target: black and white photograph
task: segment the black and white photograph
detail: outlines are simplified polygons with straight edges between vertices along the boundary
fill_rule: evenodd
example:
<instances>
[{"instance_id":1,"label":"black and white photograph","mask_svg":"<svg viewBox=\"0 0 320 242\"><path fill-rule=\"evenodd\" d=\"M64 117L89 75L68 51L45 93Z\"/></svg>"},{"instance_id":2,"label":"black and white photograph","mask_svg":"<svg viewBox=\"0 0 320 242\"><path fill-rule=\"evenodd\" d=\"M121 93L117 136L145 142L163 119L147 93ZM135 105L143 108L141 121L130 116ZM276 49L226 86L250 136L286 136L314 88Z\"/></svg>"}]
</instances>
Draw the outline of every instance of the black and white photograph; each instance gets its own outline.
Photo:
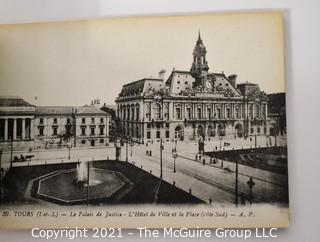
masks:
<instances>
[{"instance_id":1,"label":"black and white photograph","mask_svg":"<svg viewBox=\"0 0 320 242\"><path fill-rule=\"evenodd\" d=\"M178 227L186 224L193 217L198 224L202 216L207 218L200 227L225 225L233 227L245 224L242 219L248 219L248 226L259 225L287 227L289 223L287 133L283 15L279 12L238 13L156 17L141 17L0 25L0 120L1 226L28 228L40 221L43 226L55 223L55 228L69 223L76 224L116 224L127 227L137 223L159 227L166 223ZM71 219L75 216L89 216L91 220L81 221ZM20 219L26 219L26 224L16 225ZM172 211L181 212L180 217Z\"/></svg>"}]
</instances>

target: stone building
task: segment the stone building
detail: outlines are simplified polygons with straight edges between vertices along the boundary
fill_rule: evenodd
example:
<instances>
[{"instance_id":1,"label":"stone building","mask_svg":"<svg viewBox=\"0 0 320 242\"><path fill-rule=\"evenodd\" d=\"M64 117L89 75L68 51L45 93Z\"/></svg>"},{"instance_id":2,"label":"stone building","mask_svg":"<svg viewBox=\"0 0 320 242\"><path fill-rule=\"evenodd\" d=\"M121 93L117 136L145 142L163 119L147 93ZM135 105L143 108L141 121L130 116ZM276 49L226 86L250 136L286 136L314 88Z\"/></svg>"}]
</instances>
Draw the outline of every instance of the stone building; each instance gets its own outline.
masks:
<instances>
[{"instance_id":1,"label":"stone building","mask_svg":"<svg viewBox=\"0 0 320 242\"><path fill-rule=\"evenodd\" d=\"M33 128L34 126L34 121L35 107L19 97L11 96L2 96L0 99L0 149L1 149L13 146L14 147L26 147L33 146L34 136Z\"/></svg>"},{"instance_id":2,"label":"stone building","mask_svg":"<svg viewBox=\"0 0 320 242\"><path fill-rule=\"evenodd\" d=\"M85 106L80 109L75 115L75 131L76 135L75 146L101 146L109 144L109 125L111 121L111 115L97 107L93 105Z\"/></svg>"},{"instance_id":3,"label":"stone building","mask_svg":"<svg viewBox=\"0 0 320 242\"><path fill-rule=\"evenodd\" d=\"M96 102L91 105L79 106L35 106L28 103L20 97L0 97L0 149L22 149L26 148L39 149L59 148L61 147L101 146L109 144L109 127L111 120L111 115L105 111L101 110L99 106Z\"/></svg>"},{"instance_id":4,"label":"stone building","mask_svg":"<svg viewBox=\"0 0 320 242\"><path fill-rule=\"evenodd\" d=\"M240 84L236 83L238 77L234 74L227 76L223 73L209 72L209 67L206 58L206 48L199 34L193 53L193 60L190 71L173 70L167 80L163 80L163 72L159 73L159 78L146 78L124 85L116 100L121 136L130 137L139 142L162 139L170 141L170 139L193 140L203 137L205 139L212 139L227 136L236 138L252 135L268 135L270 130L268 115L268 99L266 93L260 90L257 84L247 82Z\"/></svg>"}]
</instances>

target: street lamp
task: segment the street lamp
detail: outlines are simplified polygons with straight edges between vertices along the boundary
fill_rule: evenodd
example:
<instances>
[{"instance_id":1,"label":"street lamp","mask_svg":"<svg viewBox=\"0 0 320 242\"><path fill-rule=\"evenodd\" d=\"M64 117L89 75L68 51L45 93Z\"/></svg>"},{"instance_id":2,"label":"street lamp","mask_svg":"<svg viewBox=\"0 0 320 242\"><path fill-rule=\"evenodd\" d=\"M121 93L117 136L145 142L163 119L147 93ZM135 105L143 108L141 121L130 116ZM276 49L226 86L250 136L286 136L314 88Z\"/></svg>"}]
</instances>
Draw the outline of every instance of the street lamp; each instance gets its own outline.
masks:
<instances>
[{"instance_id":1,"label":"street lamp","mask_svg":"<svg viewBox=\"0 0 320 242\"><path fill-rule=\"evenodd\" d=\"M177 154L176 150L173 152L174 164L173 172L176 173L176 162Z\"/></svg>"},{"instance_id":2,"label":"street lamp","mask_svg":"<svg viewBox=\"0 0 320 242\"><path fill-rule=\"evenodd\" d=\"M222 148L222 141L223 137L220 133L219 135L220 147L220 151Z\"/></svg>"},{"instance_id":3,"label":"street lamp","mask_svg":"<svg viewBox=\"0 0 320 242\"><path fill-rule=\"evenodd\" d=\"M161 180L163 176L162 165L162 151L164 148L162 141L162 137L160 140L160 178Z\"/></svg>"},{"instance_id":4,"label":"street lamp","mask_svg":"<svg viewBox=\"0 0 320 242\"><path fill-rule=\"evenodd\" d=\"M11 156L10 161L10 168L12 168L13 164L13 137L11 137L11 143L10 156Z\"/></svg>"},{"instance_id":5,"label":"street lamp","mask_svg":"<svg viewBox=\"0 0 320 242\"><path fill-rule=\"evenodd\" d=\"M128 135L126 138L126 162L128 162Z\"/></svg>"},{"instance_id":6,"label":"street lamp","mask_svg":"<svg viewBox=\"0 0 320 242\"><path fill-rule=\"evenodd\" d=\"M90 180L90 176L89 178L90 174L90 163L88 159L87 164L87 185L86 194L87 206L89 206L89 194Z\"/></svg>"},{"instance_id":7,"label":"street lamp","mask_svg":"<svg viewBox=\"0 0 320 242\"><path fill-rule=\"evenodd\" d=\"M132 157L133 141L132 137L130 140L130 149L131 147L130 156Z\"/></svg>"},{"instance_id":8,"label":"street lamp","mask_svg":"<svg viewBox=\"0 0 320 242\"><path fill-rule=\"evenodd\" d=\"M255 183L252 178L251 176L250 178L247 182L247 184L249 187L249 200L251 205L252 205L253 199L253 190L252 192L253 187L255 184Z\"/></svg>"},{"instance_id":9,"label":"street lamp","mask_svg":"<svg viewBox=\"0 0 320 242\"><path fill-rule=\"evenodd\" d=\"M72 145L68 144L68 160L70 160L70 151L72 147Z\"/></svg>"},{"instance_id":10,"label":"street lamp","mask_svg":"<svg viewBox=\"0 0 320 242\"><path fill-rule=\"evenodd\" d=\"M236 175L235 180L235 203L237 207L238 203L238 159L236 159L236 168L235 177Z\"/></svg>"}]
</instances>

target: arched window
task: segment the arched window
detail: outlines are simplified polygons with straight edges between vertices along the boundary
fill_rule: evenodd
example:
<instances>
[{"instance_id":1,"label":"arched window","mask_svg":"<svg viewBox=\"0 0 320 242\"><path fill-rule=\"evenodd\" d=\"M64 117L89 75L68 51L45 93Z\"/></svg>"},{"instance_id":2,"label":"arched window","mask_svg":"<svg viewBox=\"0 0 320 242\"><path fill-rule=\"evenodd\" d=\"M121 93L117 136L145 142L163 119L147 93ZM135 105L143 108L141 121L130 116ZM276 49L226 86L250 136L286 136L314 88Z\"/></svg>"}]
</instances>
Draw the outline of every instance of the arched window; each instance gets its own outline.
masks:
<instances>
[{"instance_id":1,"label":"arched window","mask_svg":"<svg viewBox=\"0 0 320 242\"><path fill-rule=\"evenodd\" d=\"M139 106L139 104L137 104L136 107L136 120L139 120L140 111Z\"/></svg>"},{"instance_id":2,"label":"arched window","mask_svg":"<svg viewBox=\"0 0 320 242\"><path fill-rule=\"evenodd\" d=\"M260 106L258 105L256 105L255 110L255 116L259 118L260 116Z\"/></svg>"},{"instance_id":3,"label":"arched window","mask_svg":"<svg viewBox=\"0 0 320 242\"><path fill-rule=\"evenodd\" d=\"M153 105L153 115L154 119L160 119L161 117L161 109L160 105L156 103L156 104Z\"/></svg>"},{"instance_id":4,"label":"arched window","mask_svg":"<svg viewBox=\"0 0 320 242\"><path fill-rule=\"evenodd\" d=\"M254 105L250 104L249 109L249 115L252 119L253 117L253 106Z\"/></svg>"}]
</instances>

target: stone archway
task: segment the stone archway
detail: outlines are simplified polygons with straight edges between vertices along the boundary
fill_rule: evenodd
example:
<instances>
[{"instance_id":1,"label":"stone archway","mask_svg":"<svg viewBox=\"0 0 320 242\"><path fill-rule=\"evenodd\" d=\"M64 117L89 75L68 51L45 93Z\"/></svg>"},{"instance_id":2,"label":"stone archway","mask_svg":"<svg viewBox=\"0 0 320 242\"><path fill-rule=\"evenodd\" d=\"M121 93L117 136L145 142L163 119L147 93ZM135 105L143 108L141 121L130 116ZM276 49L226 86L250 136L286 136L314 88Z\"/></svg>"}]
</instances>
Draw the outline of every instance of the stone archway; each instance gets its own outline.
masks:
<instances>
[{"instance_id":1,"label":"stone archway","mask_svg":"<svg viewBox=\"0 0 320 242\"><path fill-rule=\"evenodd\" d=\"M236 136L239 137L243 137L243 125L240 123L238 123L236 124L234 129L235 129Z\"/></svg>"},{"instance_id":2,"label":"stone archway","mask_svg":"<svg viewBox=\"0 0 320 242\"><path fill-rule=\"evenodd\" d=\"M218 136L225 136L225 125L220 123L220 124L217 125L217 132Z\"/></svg>"},{"instance_id":3,"label":"stone archway","mask_svg":"<svg viewBox=\"0 0 320 242\"><path fill-rule=\"evenodd\" d=\"M214 137L215 136L215 132L212 125L209 125L207 129L207 133L208 137Z\"/></svg>"},{"instance_id":4,"label":"stone archway","mask_svg":"<svg viewBox=\"0 0 320 242\"><path fill-rule=\"evenodd\" d=\"M179 126L176 126L175 131L175 139L180 140L184 140L184 131L182 126L181 125L177 125Z\"/></svg>"},{"instance_id":5,"label":"stone archway","mask_svg":"<svg viewBox=\"0 0 320 242\"><path fill-rule=\"evenodd\" d=\"M204 139L205 135L205 131L202 125L199 125L197 129L197 136L203 137Z\"/></svg>"}]
</instances>

